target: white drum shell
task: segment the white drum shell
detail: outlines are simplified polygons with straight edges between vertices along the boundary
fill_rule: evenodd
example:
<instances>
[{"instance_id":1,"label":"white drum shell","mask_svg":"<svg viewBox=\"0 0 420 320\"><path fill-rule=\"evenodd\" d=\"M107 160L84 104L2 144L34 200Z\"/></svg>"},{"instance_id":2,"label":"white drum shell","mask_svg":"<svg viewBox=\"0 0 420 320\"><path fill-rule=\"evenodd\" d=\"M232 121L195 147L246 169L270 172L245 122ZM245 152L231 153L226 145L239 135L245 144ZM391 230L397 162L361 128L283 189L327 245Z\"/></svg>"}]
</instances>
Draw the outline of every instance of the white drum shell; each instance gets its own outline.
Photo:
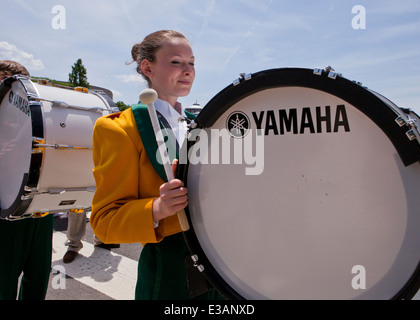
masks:
<instances>
[{"instance_id":1,"label":"white drum shell","mask_svg":"<svg viewBox=\"0 0 420 320\"><path fill-rule=\"evenodd\" d=\"M211 129L224 130L228 115L236 111L244 112L257 111L297 108L300 115L302 108L310 107L314 116L316 106L331 106L332 119L334 123L334 106L345 105L351 129L348 133L342 128L337 132L326 132L325 127L321 133L310 133L308 129L302 134L266 135L264 141L264 173L254 176L244 174L246 165L198 164L188 166L189 205L192 223L200 245L217 272L234 290L247 299L391 299L396 293L391 290L395 283L406 283L418 266L420 254L420 234L415 226L420 226L420 166L418 162L405 168L393 145L383 131L356 108L340 98L318 90L298 87L264 89L237 102L212 125ZM352 285L359 265L366 271L366 289L357 289ZM210 129L205 130L210 137Z\"/></svg>"},{"instance_id":2,"label":"white drum shell","mask_svg":"<svg viewBox=\"0 0 420 320\"><path fill-rule=\"evenodd\" d=\"M93 127L97 119L104 114L88 110L91 108L102 106L106 112L107 108L102 99L95 95L67 90L54 90L54 87L46 86L38 86L36 87L40 97L48 97L52 100L64 101L69 104L86 108L86 110L81 110L66 108L52 107L52 102L42 101L44 118L45 138L45 143L49 145L65 145L86 148L86 149L64 149L45 148L45 153L38 188L40 192L49 190L53 188L71 188L95 186L95 182L91 173L93 167L92 154L92 137Z\"/></svg>"},{"instance_id":3,"label":"white drum shell","mask_svg":"<svg viewBox=\"0 0 420 320\"><path fill-rule=\"evenodd\" d=\"M94 124L98 118L111 112L111 108L108 102L99 94L90 92L86 93L54 86L31 83L27 80L18 80L12 83L13 87L20 87L20 91L31 96L41 106L42 120L37 119L33 125L43 128L44 140L38 141L40 147L35 147L34 152L42 152L42 162L39 172L39 178L37 186L25 193L26 199L31 198L31 202L24 215L35 213L66 211L72 209L83 209L90 208L92 199L95 189L95 183L92 172L93 167L92 152L92 135ZM1 161L1 173L7 176L1 183L0 192L2 209L7 209L9 204L16 199L22 180L22 172L29 172L32 149L32 128L29 117L24 125L25 131L21 136L17 145L18 152L13 150L12 157L20 159L21 163L17 166L10 167L10 162L6 163ZM9 142L5 140L1 145L3 152ZM10 119L21 126L22 120ZM32 93L23 92L26 85ZM13 186L13 191L10 191L9 186ZM21 168L16 172L15 167Z\"/></svg>"}]
</instances>

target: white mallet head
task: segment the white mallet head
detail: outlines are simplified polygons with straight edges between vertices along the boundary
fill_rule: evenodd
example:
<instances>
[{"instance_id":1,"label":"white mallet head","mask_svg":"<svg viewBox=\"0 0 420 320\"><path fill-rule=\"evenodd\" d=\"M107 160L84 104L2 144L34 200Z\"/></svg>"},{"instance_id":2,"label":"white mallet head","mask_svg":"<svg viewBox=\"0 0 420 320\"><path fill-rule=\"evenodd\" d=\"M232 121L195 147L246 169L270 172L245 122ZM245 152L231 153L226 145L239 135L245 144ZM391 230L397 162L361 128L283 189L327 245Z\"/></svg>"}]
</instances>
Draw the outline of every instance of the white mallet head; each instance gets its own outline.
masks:
<instances>
[{"instance_id":1,"label":"white mallet head","mask_svg":"<svg viewBox=\"0 0 420 320\"><path fill-rule=\"evenodd\" d=\"M142 104L148 105L153 103L157 100L158 96L157 92L153 89L145 89L140 93L139 98Z\"/></svg>"}]
</instances>

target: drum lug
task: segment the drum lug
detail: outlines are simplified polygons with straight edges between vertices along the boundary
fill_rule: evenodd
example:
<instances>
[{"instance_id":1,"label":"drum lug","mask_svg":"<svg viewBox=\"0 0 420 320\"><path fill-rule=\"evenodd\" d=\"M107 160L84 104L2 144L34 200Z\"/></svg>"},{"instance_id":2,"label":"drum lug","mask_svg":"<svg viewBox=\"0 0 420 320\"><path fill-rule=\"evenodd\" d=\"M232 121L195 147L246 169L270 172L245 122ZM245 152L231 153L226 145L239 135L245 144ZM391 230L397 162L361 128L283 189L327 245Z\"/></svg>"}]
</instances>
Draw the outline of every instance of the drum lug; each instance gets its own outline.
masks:
<instances>
[{"instance_id":1,"label":"drum lug","mask_svg":"<svg viewBox=\"0 0 420 320\"><path fill-rule=\"evenodd\" d=\"M239 78L238 78L233 81L233 85L236 86L240 84L241 80L247 81L251 79L252 79L252 74L250 73L241 73Z\"/></svg>"},{"instance_id":2,"label":"drum lug","mask_svg":"<svg viewBox=\"0 0 420 320\"><path fill-rule=\"evenodd\" d=\"M35 93L29 93L28 91L27 95L30 101L30 105L41 105L39 101L38 100L37 101L38 97Z\"/></svg>"},{"instance_id":3,"label":"drum lug","mask_svg":"<svg viewBox=\"0 0 420 320\"><path fill-rule=\"evenodd\" d=\"M352 82L359 86L364 88L367 89L367 87L362 85L364 84L363 83L358 81L353 80Z\"/></svg>"},{"instance_id":4,"label":"drum lug","mask_svg":"<svg viewBox=\"0 0 420 320\"><path fill-rule=\"evenodd\" d=\"M406 126L411 129L410 130L406 132L406 135L410 141L414 140L418 137L417 136L415 128L417 128L416 121L417 120L410 118L408 115L408 119L403 118L405 117L400 116L396 118L395 121L400 127Z\"/></svg>"},{"instance_id":5,"label":"drum lug","mask_svg":"<svg viewBox=\"0 0 420 320\"><path fill-rule=\"evenodd\" d=\"M24 189L25 192L33 192L37 190L36 188L25 186Z\"/></svg>"},{"instance_id":6,"label":"drum lug","mask_svg":"<svg viewBox=\"0 0 420 320\"><path fill-rule=\"evenodd\" d=\"M46 142L45 141L43 138L37 137L32 137L32 153L34 154L38 153L42 153L43 151L42 147L40 146L42 145Z\"/></svg>"},{"instance_id":7,"label":"drum lug","mask_svg":"<svg viewBox=\"0 0 420 320\"><path fill-rule=\"evenodd\" d=\"M321 68L314 68L314 73L313 71L314 75L316 75L321 76L323 72L323 69Z\"/></svg>"},{"instance_id":8,"label":"drum lug","mask_svg":"<svg viewBox=\"0 0 420 320\"><path fill-rule=\"evenodd\" d=\"M406 134L409 140L411 141L416 139L417 137L416 133L415 133L414 129L412 129L408 131L407 130Z\"/></svg>"},{"instance_id":9,"label":"drum lug","mask_svg":"<svg viewBox=\"0 0 420 320\"><path fill-rule=\"evenodd\" d=\"M191 260L192 259L194 263L194 267L196 267L197 268L199 272L203 272L205 268L204 267L203 265L199 264L198 263L199 258L197 258L199 257L195 254L191 256Z\"/></svg>"},{"instance_id":10,"label":"drum lug","mask_svg":"<svg viewBox=\"0 0 420 320\"><path fill-rule=\"evenodd\" d=\"M29 200L33 199L35 197L32 195L22 195L21 198L22 201Z\"/></svg>"},{"instance_id":11,"label":"drum lug","mask_svg":"<svg viewBox=\"0 0 420 320\"><path fill-rule=\"evenodd\" d=\"M407 124L410 128L414 128L417 127L416 121L417 123L417 121L409 116L408 117Z\"/></svg>"},{"instance_id":12,"label":"drum lug","mask_svg":"<svg viewBox=\"0 0 420 320\"><path fill-rule=\"evenodd\" d=\"M342 74L334 72L335 71L330 71L332 72L329 72L328 76L330 79L334 79L334 81L337 77L341 77L342 75Z\"/></svg>"},{"instance_id":13,"label":"drum lug","mask_svg":"<svg viewBox=\"0 0 420 320\"><path fill-rule=\"evenodd\" d=\"M25 200L29 200L33 199L34 195L34 193L37 193L37 190L38 189L26 186L25 185L24 190L25 194L21 196L21 200L23 201Z\"/></svg>"},{"instance_id":14,"label":"drum lug","mask_svg":"<svg viewBox=\"0 0 420 320\"><path fill-rule=\"evenodd\" d=\"M328 66L324 69L318 68L314 68L314 70L313 74L316 75L321 76L325 73L328 77L329 78L334 80L338 77L342 77L342 74L335 71L331 66Z\"/></svg>"},{"instance_id":15,"label":"drum lug","mask_svg":"<svg viewBox=\"0 0 420 320\"><path fill-rule=\"evenodd\" d=\"M342 74L340 73L335 72L335 71L331 66L327 66L329 67L326 67L326 71L328 72L328 76L330 79L334 79L334 80L338 77L342 77Z\"/></svg>"},{"instance_id":16,"label":"drum lug","mask_svg":"<svg viewBox=\"0 0 420 320\"><path fill-rule=\"evenodd\" d=\"M252 74L250 73L244 74L246 73L242 73L241 76L245 81L247 81L251 79L252 79Z\"/></svg>"},{"instance_id":17,"label":"drum lug","mask_svg":"<svg viewBox=\"0 0 420 320\"><path fill-rule=\"evenodd\" d=\"M395 121L400 127L405 126L407 123L405 119L401 116L400 116L396 118Z\"/></svg>"}]
</instances>

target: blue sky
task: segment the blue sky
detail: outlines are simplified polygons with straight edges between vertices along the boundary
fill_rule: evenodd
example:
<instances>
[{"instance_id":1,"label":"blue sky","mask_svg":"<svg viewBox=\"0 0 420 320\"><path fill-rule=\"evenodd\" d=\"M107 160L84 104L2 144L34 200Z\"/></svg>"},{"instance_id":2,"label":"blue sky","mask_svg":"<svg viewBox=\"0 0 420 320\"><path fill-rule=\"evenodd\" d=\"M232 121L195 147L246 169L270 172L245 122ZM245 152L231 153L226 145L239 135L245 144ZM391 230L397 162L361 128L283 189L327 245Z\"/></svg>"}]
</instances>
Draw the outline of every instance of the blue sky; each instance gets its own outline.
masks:
<instances>
[{"instance_id":1,"label":"blue sky","mask_svg":"<svg viewBox=\"0 0 420 320\"><path fill-rule=\"evenodd\" d=\"M420 114L420 1L416 0L293 0L159 0L151 1L137 0L0 0L2 11L0 22L0 59L14 59L26 65L33 76L43 76L59 80L68 80L68 74L77 59L81 58L88 71L88 81L92 84L113 90L115 101L123 101L127 104L136 103L141 90L145 88L145 82L135 73L135 64L127 65L131 60L131 47L151 32L161 29L175 29L185 34L191 42L196 58L196 80L190 95L180 100L185 106L197 102L204 106L211 98L228 85L242 72L251 73L273 68L296 67L310 68L332 66L346 78L359 81L393 101L400 107L408 107ZM352 7L362 5L366 13L366 29L353 29L352 22L358 13L352 13ZM54 5L61 5L65 10L65 29L53 29L52 22L57 13L52 12Z\"/></svg>"}]
</instances>

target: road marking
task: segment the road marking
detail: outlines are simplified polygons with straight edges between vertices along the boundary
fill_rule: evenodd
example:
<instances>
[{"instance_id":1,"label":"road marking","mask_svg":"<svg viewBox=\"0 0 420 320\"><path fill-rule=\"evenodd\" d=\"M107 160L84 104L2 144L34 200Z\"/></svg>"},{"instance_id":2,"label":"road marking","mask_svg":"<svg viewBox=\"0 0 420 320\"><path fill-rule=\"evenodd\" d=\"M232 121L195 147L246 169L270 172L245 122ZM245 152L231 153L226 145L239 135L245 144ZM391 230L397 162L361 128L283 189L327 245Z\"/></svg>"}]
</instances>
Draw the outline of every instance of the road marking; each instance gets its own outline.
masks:
<instances>
[{"instance_id":1,"label":"road marking","mask_svg":"<svg viewBox=\"0 0 420 320\"><path fill-rule=\"evenodd\" d=\"M64 267L66 275L70 276L78 281L99 291L116 300L133 300L137 278L137 268L138 262L134 260L105 249L99 248L90 243L83 241L83 248L74 261L68 264L64 264L62 259L68 248L65 244L67 237L65 233L59 232L54 232L53 239L52 268L57 265Z\"/></svg>"}]
</instances>

